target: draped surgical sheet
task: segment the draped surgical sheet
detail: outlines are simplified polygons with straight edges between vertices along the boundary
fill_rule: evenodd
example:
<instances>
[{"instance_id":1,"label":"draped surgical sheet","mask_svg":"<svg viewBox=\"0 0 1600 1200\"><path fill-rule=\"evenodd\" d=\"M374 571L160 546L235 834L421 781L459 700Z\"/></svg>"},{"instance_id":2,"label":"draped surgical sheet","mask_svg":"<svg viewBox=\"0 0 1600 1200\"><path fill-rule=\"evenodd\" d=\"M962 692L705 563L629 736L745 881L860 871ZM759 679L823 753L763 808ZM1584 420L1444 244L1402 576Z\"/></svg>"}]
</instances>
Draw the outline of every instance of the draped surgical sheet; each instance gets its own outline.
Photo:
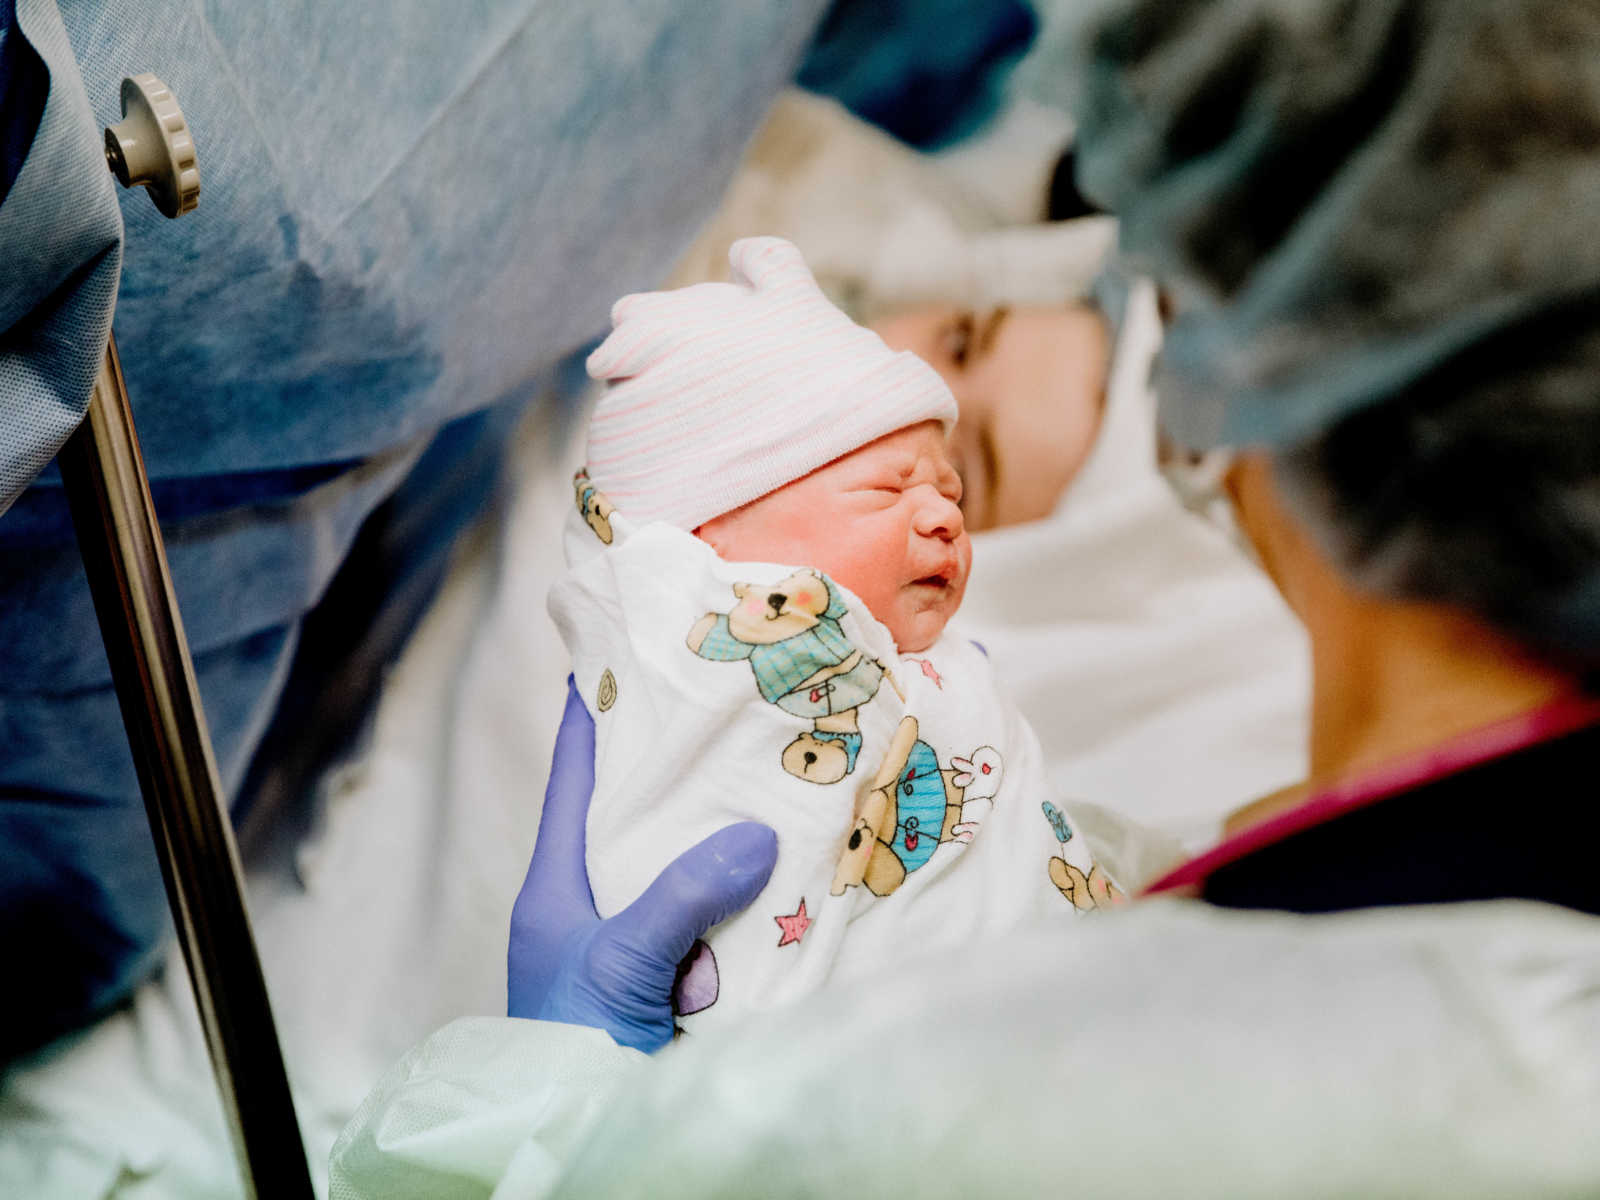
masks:
<instances>
[{"instance_id":1,"label":"draped surgical sheet","mask_svg":"<svg viewBox=\"0 0 1600 1200\"><path fill-rule=\"evenodd\" d=\"M1157 901L1061 932L1040 927L858 987L831 989L790 1012L764 1014L716 1039L681 1042L650 1062L590 1031L536 1022L465 1020L444 1028L389 1074L334 1154L338 1200L484 1196L513 1200L536 1197L1171 1196L1240 1200L1366 1196L1479 1198L1592 1196L1600 1176L1600 1055L1600 921L1562 909L1516 901L1304 918Z\"/></svg>"}]
</instances>

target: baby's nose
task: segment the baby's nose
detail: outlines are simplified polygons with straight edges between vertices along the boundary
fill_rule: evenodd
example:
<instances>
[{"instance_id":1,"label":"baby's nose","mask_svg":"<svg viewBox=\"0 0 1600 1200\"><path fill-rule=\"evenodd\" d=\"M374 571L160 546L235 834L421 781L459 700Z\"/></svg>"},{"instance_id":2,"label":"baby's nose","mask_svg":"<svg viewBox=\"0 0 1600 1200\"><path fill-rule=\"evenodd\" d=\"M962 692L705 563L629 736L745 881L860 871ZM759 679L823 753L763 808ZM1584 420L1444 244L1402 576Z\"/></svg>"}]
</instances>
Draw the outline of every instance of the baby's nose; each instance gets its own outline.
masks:
<instances>
[{"instance_id":1,"label":"baby's nose","mask_svg":"<svg viewBox=\"0 0 1600 1200\"><path fill-rule=\"evenodd\" d=\"M918 515L916 530L921 536L938 538L949 541L960 537L964 530L964 517L959 505L940 492L921 508Z\"/></svg>"}]
</instances>

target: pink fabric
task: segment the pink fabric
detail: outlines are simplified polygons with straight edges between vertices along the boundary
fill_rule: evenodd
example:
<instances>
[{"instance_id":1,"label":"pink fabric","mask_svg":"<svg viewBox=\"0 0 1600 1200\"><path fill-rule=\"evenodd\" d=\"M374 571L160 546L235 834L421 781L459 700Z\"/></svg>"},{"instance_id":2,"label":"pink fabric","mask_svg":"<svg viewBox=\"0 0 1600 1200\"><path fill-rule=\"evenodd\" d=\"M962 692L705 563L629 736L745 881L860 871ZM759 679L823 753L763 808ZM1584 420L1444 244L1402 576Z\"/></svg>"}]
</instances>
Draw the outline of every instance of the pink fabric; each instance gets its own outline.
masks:
<instances>
[{"instance_id":1,"label":"pink fabric","mask_svg":"<svg viewBox=\"0 0 1600 1200\"><path fill-rule=\"evenodd\" d=\"M1164 875L1143 890L1144 896L1197 887L1218 869L1302 831L1422 785L1538 743L1564 735L1600 721L1600 698L1573 696L1471 732L1433 748L1335 781L1298 805L1243 830Z\"/></svg>"}]
</instances>

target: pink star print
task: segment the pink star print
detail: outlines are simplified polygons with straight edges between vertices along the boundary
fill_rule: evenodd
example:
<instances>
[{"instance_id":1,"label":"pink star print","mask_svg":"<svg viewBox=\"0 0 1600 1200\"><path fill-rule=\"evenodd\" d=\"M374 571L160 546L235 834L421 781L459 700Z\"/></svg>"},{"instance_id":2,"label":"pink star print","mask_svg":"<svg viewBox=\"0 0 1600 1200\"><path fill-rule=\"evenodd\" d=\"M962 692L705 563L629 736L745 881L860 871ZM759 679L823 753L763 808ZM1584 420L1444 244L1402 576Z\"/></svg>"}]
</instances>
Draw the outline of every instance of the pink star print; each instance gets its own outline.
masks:
<instances>
[{"instance_id":1,"label":"pink star print","mask_svg":"<svg viewBox=\"0 0 1600 1200\"><path fill-rule=\"evenodd\" d=\"M930 660L924 659L914 659L910 661L915 661L919 663L923 674L934 682L937 687L942 691L942 678L936 670Z\"/></svg>"},{"instance_id":2,"label":"pink star print","mask_svg":"<svg viewBox=\"0 0 1600 1200\"><path fill-rule=\"evenodd\" d=\"M793 914L773 917L783 932L777 947L799 942L812 922L807 915L805 902L802 896L797 911Z\"/></svg>"}]
</instances>

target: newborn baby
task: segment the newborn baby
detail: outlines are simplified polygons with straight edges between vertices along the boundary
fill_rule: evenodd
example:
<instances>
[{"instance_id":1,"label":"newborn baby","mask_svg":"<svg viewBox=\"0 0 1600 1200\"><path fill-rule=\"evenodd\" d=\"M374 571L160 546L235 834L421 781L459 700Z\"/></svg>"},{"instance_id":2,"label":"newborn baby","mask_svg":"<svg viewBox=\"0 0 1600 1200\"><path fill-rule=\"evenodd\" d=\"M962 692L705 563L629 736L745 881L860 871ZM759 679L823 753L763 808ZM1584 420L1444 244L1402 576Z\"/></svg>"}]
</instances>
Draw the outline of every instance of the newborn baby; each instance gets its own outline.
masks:
<instances>
[{"instance_id":1,"label":"newborn baby","mask_svg":"<svg viewBox=\"0 0 1600 1200\"><path fill-rule=\"evenodd\" d=\"M628 906L674 855L733 820L758 819L778 831L779 860L769 885L751 908L712 930L684 963L673 1000L683 1029L696 1032L746 1011L805 994L831 975L883 970L901 953L959 946L1032 917L1077 914L1114 897L1058 803L1047 794L1036 737L1000 692L981 647L945 630L961 602L972 558L946 442L957 413L948 387L915 355L894 353L826 302L793 245L770 238L741 240L730 252L735 282L625 297L613 309L614 332L589 360L590 374L612 382L591 419L587 468L576 477L576 508L566 535L569 570L552 591L551 610L573 655L575 680L596 722L596 782L588 829L588 867L597 909L606 916Z\"/></svg>"}]
</instances>

